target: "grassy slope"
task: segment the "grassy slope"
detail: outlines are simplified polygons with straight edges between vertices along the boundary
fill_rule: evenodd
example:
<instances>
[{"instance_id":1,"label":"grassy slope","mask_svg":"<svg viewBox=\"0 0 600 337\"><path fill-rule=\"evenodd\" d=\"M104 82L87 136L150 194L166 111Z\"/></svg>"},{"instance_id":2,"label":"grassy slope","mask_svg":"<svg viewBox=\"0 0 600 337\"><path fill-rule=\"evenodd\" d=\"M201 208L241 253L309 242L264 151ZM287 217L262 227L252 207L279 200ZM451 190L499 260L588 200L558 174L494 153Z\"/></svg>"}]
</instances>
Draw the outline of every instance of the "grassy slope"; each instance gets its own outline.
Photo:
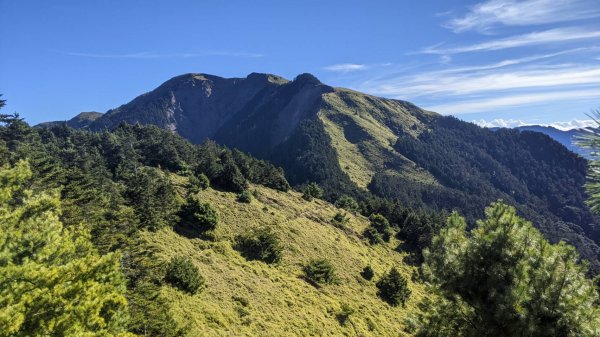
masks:
<instances>
[{"instance_id":1,"label":"grassy slope","mask_svg":"<svg viewBox=\"0 0 600 337\"><path fill-rule=\"evenodd\" d=\"M399 242L369 247L358 235L369 223L363 216L351 216L344 229L337 228L331 224L331 219L337 211L335 207L321 200L307 202L296 192L283 193L258 186L251 186L261 194L249 204L235 202L235 194L210 189L200 193L202 199L210 203L218 210L220 217L217 243L183 237L170 230L146 234L146 239L159 249L158 257L166 261L176 254L191 257L206 280L206 289L193 297L165 285L162 292L172 305L171 310L176 320L191 327L190 336L359 336L406 336L402 330L404 319L424 295L424 287L409 280L414 269L401 262L404 255L393 250ZM256 261L248 262L231 248L234 236L251 228L264 225L275 226L284 246L284 257L281 263L275 266ZM394 265L408 278L413 293L405 308L389 306L376 296L375 280ZM300 278L302 265L315 258L328 258L335 267L340 280L339 285L327 285L317 289ZM335 316L344 302L356 310L344 326L340 325ZM377 273L372 281L366 281L358 273L369 263Z\"/></svg>"},{"instance_id":2,"label":"grassy slope","mask_svg":"<svg viewBox=\"0 0 600 337\"><path fill-rule=\"evenodd\" d=\"M415 137L425 130L426 126L420 121L404 106L398 101L388 100L371 96L345 89L336 89L335 92L324 95L325 106L319 113L319 117L323 122L327 131L338 154L340 166L359 187L366 188L375 173L389 168L401 173L409 179L432 184L437 184L434 177L394 150L393 146L397 139L396 133L401 129Z\"/></svg>"}]
</instances>

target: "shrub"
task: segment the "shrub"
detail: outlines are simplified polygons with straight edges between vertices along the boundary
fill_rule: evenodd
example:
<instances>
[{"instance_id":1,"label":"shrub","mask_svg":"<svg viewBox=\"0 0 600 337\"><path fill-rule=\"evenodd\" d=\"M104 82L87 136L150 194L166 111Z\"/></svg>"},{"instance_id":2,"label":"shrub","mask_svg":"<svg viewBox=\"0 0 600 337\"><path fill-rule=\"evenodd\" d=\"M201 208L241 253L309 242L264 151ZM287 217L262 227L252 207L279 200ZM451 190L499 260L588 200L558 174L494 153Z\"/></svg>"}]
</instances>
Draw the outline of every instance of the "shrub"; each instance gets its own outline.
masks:
<instances>
[{"instance_id":1,"label":"shrub","mask_svg":"<svg viewBox=\"0 0 600 337\"><path fill-rule=\"evenodd\" d=\"M340 311L336 314L336 318L340 324L341 326L345 325L349 318L355 311L351 306L345 303L342 303Z\"/></svg>"},{"instance_id":2,"label":"shrub","mask_svg":"<svg viewBox=\"0 0 600 337\"><path fill-rule=\"evenodd\" d=\"M359 211L359 206L355 199L347 195L343 195L339 197L335 203L335 206L339 208L345 209L350 212L354 214Z\"/></svg>"},{"instance_id":3,"label":"shrub","mask_svg":"<svg viewBox=\"0 0 600 337\"><path fill-rule=\"evenodd\" d=\"M377 295L389 304L393 306L404 305L411 293L407 281L398 271L394 266L387 274L383 275L376 285L378 289Z\"/></svg>"},{"instance_id":4,"label":"shrub","mask_svg":"<svg viewBox=\"0 0 600 337\"><path fill-rule=\"evenodd\" d=\"M303 269L305 279L310 282L314 284L332 284L336 282L336 278L334 269L328 260L324 259L317 259L309 262Z\"/></svg>"},{"instance_id":5,"label":"shrub","mask_svg":"<svg viewBox=\"0 0 600 337\"><path fill-rule=\"evenodd\" d=\"M250 203L252 200L252 194L247 190L245 190L238 194L237 199L238 202L246 203Z\"/></svg>"},{"instance_id":6,"label":"shrub","mask_svg":"<svg viewBox=\"0 0 600 337\"><path fill-rule=\"evenodd\" d=\"M221 157L221 161L223 165L223 169L222 170L217 178L217 183L222 187L230 191L237 192L241 192L247 188L248 184L246 179L237 166L234 160L230 151L224 151Z\"/></svg>"},{"instance_id":7,"label":"shrub","mask_svg":"<svg viewBox=\"0 0 600 337\"><path fill-rule=\"evenodd\" d=\"M218 214L210 204L206 203L201 203L197 197L193 196L189 196L184 204L181 208L179 213L180 219L180 224L186 226L203 231L207 231L214 230L218 224Z\"/></svg>"},{"instance_id":8,"label":"shrub","mask_svg":"<svg viewBox=\"0 0 600 337\"><path fill-rule=\"evenodd\" d=\"M370 244L379 244L384 243L384 241L381 235L375 228L371 227L367 227L363 232L363 236L367 239Z\"/></svg>"},{"instance_id":9,"label":"shrub","mask_svg":"<svg viewBox=\"0 0 600 337\"><path fill-rule=\"evenodd\" d=\"M209 186L209 181L207 177L202 172L199 176L193 175L189 175L188 188L189 192L194 194L199 192L199 191L207 189Z\"/></svg>"},{"instance_id":10,"label":"shrub","mask_svg":"<svg viewBox=\"0 0 600 337\"><path fill-rule=\"evenodd\" d=\"M204 284L204 279L200 274L196 266L194 266L191 259L177 256L172 258L167 267L165 279L168 283L177 288L190 294L195 294Z\"/></svg>"},{"instance_id":11,"label":"shrub","mask_svg":"<svg viewBox=\"0 0 600 337\"><path fill-rule=\"evenodd\" d=\"M209 188L210 187L210 183L209 179L204 173L200 173L197 178L196 178L198 182L198 186L199 186L201 190L205 190Z\"/></svg>"},{"instance_id":12,"label":"shrub","mask_svg":"<svg viewBox=\"0 0 600 337\"><path fill-rule=\"evenodd\" d=\"M371 227L375 229L381 236L381 237L385 242L389 242L390 238L391 238L392 232L389 222L385 217L379 214L372 214L369 218Z\"/></svg>"},{"instance_id":13,"label":"shrub","mask_svg":"<svg viewBox=\"0 0 600 337\"><path fill-rule=\"evenodd\" d=\"M367 280L371 280L374 276L374 272L371 266L365 266L360 274L363 278Z\"/></svg>"},{"instance_id":14,"label":"shrub","mask_svg":"<svg viewBox=\"0 0 600 337\"><path fill-rule=\"evenodd\" d=\"M332 220L334 225L338 226L342 226L348 221L348 217L344 214L340 212L337 212L334 216Z\"/></svg>"},{"instance_id":15,"label":"shrub","mask_svg":"<svg viewBox=\"0 0 600 337\"><path fill-rule=\"evenodd\" d=\"M309 201L313 200L313 198L321 198L323 195L323 189L317 184L313 182L314 183L309 183L305 188L303 192L304 192L302 197L306 200Z\"/></svg>"},{"instance_id":16,"label":"shrub","mask_svg":"<svg viewBox=\"0 0 600 337\"><path fill-rule=\"evenodd\" d=\"M235 248L248 260L259 260L268 263L276 263L280 261L282 257L282 247L276 234L269 227L263 227L239 236L236 239Z\"/></svg>"}]
</instances>

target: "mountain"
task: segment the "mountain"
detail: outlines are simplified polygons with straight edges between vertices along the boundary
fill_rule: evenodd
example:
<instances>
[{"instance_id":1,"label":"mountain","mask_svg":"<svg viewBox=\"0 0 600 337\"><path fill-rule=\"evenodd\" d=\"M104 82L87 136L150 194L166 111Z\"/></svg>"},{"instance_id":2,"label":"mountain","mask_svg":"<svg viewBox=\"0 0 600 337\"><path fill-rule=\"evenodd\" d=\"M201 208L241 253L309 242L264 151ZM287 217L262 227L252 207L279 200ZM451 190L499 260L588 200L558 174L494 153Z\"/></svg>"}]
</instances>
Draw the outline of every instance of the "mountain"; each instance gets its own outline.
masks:
<instances>
[{"instance_id":1,"label":"mountain","mask_svg":"<svg viewBox=\"0 0 600 337\"><path fill-rule=\"evenodd\" d=\"M187 74L172 78L154 90L100 116L85 127L95 131L114 128L122 123L152 124L173 131L196 143L211 139L220 144L239 149L283 167L288 181L295 186L317 181L325 190L325 197L333 202L345 193L363 202L373 197L396 200L401 204L438 211L460 210L472 225L489 203L501 199L516 206L519 212L532 221L552 241L564 240L576 246L581 254L590 261L595 274L600 272L600 221L585 204L584 184L586 172L586 160L576 155L548 136L537 132L510 130L491 131L460 120L424 110L408 102L377 97L346 89L327 86L310 74L303 74L290 81L275 75L253 73L244 78L226 78L203 74ZM390 211L386 216L393 222L397 216Z\"/></svg>"},{"instance_id":2,"label":"mountain","mask_svg":"<svg viewBox=\"0 0 600 337\"><path fill-rule=\"evenodd\" d=\"M524 126L515 127L515 129L523 131L533 131L542 133L547 135L561 144L571 151L580 155L585 158L590 159L591 155L588 150L581 147L576 144L577 138L584 135L589 133L589 131L585 129L581 129L561 130L550 126L532 125L528 125ZM492 128L492 130L496 130L500 128Z\"/></svg>"},{"instance_id":3,"label":"mountain","mask_svg":"<svg viewBox=\"0 0 600 337\"><path fill-rule=\"evenodd\" d=\"M81 113L70 119L66 121L56 121L40 123L38 126L46 127L50 127L59 125L64 124L68 125L70 127L78 129L86 128L96 120L102 116L103 114L99 112L81 112Z\"/></svg>"}]
</instances>

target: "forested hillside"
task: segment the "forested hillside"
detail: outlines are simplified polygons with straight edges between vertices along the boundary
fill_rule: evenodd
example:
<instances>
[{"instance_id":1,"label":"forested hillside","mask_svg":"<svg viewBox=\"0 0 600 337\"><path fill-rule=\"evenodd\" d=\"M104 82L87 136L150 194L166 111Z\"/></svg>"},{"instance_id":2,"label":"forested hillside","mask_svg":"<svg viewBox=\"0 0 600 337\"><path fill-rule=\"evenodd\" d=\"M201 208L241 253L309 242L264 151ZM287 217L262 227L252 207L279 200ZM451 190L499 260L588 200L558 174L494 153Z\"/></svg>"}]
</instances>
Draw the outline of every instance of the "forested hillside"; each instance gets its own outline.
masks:
<instances>
[{"instance_id":1,"label":"forested hillside","mask_svg":"<svg viewBox=\"0 0 600 337\"><path fill-rule=\"evenodd\" d=\"M142 335L160 336L241 334L263 335L266 328L274 336L289 334L341 334L396 335L403 330L403 320L423 296L423 286L409 281L412 296L405 306L388 305L377 293L376 280L394 267L401 271L402 280L409 280L417 270L402 261L409 253L396 252L399 241L391 237L385 245L372 246L362 232L371 226L367 218L317 199L306 201L299 192L291 192L282 170L262 161L209 142L197 146L170 132L156 127L123 125L110 132L77 131L65 125L49 128L31 128L15 116L3 115L5 126L0 128L2 165L17 165L15 173L24 172L22 183L34 194L57 192L52 213L61 224L56 234L79 227L85 240L93 245L91 254L100 254L114 273L115 293L122 296L114 315L121 317L118 325L108 326L115 318L101 314L103 303L98 301L98 323L77 322L73 313L63 313L64 324L73 324L73 334L105 328L110 335L129 331ZM32 308L25 302L20 302L23 321L10 323L15 335L27 335L27 331L41 331L33 326L53 324L52 317L29 316L39 308ZM360 275L366 267L373 275L366 278ZM121 269L113 264L121 258ZM43 289L51 284L38 284Z\"/></svg>"},{"instance_id":2,"label":"forested hillside","mask_svg":"<svg viewBox=\"0 0 600 337\"><path fill-rule=\"evenodd\" d=\"M464 213L470 225L474 225L474 219L482 217L484 206L500 198L513 205L553 242L564 240L576 246L580 253L591 262L593 273L600 273L600 222L584 202L583 184L586 173L586 162L549 137L537 133L502 130L495 132L449 117L423 110L407 102L376 97L349 90L327 86L310 74L303 74L290 81L274 75L254 73L245 78L225 78L203 74L188 74L175 77L157 88L83 125L83 128L98 131L113 129L123 122L155 125L178 133L197 144L211 139L220 144L239 149L282 167L290 184L299 188L314 181L323 188L325 198L333 203L346 195L366 205L382 198L389 204L438 212L448 212L457 209ZM401 227L406 217L392 215L404 211L387 211L393 225ZM430 235L428 229L418 235L423 238Z\"/></svg>"},{"instance_id":3,"label":"forested hillside","mask_svg":"<svg viewBox=\"0 0 600 337\"><path fill-rule=\"evenodd\" d=\"M515 210L504 204L492 204L472 235L465 235L466 222L460 216L437 213L366 195L360 203L346 195L333 205L321 199L324 191L315 183L308 184L301 192L292 191L281 168L211 142L195 146L172 132L153 126L121 125L110 132L81 131L64 125L47 128L31 128L14 115L3 115L0 130L0 216L2 220L0 266L0 336L62 335L67 336L223 336L347 335L352 336L439 336L440 330L450 335L521 334L525 331L550 331L553 336L596 336L600 331L598 294L574 250L564 245L549 245L529 223L515 216ZM455 315L462 309L468 316ZM479 324L465 324L465 319ZM486 273L492 267L497 273Z\"/></svg>"}]
</instances>

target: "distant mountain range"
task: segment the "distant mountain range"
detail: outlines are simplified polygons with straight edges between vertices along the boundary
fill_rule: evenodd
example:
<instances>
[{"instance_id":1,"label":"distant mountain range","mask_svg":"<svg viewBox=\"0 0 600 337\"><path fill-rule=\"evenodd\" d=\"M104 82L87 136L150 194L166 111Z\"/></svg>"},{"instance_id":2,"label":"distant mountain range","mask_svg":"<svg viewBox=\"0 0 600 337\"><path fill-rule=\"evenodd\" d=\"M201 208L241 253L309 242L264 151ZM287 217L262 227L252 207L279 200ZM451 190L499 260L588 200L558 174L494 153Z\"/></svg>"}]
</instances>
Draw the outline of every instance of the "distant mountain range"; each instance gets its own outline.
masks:
<instances>
[{"instance_id":1,"label":"distant mountain range","mask_svg":"<svg viewBox=\"0 0 600 337\"><path fill-rule=\"evenodd\" d=\"M523 126L515 127L515 129L520 130L540 132L549 136L563 145L568 149L575 153L579 154L585 158L590 159L591 157L590 151L577 145L577 138L586 134L590 133L590 131L585 129L581 129L561 130L550 126L532 125ZM497 130L500 128L490 128L493 130Z\"/></svg>"},{"instance_id":2,"label":"distant mountain range","mask_svg":"<svg viewBox=\"0 0 600 337\"><path fill-rule=\"evenodd\" d=\"M153 90L101 115L97 113L83 113L66 122L68 126L96 131L113 128L122 123L153 124L177 133L195 143L210 139L218 143L239 149L283 167L289 182L296 186L316 181L325 188L326 198L333 200L345 193L360 200L377 196L412 206L443 210L458 209L471 220L482 216L483 208L493 201L502 199L516 206L521 214L530 219L552 241L563 239L578 247L581 254L591 261L596 272L600 272L600 230L599 221L584 203L585 195L582 187L585 181L586 160L569 151L573 134L543 127L514 130L504 129L493 131L450 117L424 110L406 101L381 98L350 90L326 85L310 74L302 74L291 80L269 74L253 73L244 78L226 78L205 74L186 74L172 78ZM49 126L66 123L53 121Z\"/></svg>"}]
</instances>

